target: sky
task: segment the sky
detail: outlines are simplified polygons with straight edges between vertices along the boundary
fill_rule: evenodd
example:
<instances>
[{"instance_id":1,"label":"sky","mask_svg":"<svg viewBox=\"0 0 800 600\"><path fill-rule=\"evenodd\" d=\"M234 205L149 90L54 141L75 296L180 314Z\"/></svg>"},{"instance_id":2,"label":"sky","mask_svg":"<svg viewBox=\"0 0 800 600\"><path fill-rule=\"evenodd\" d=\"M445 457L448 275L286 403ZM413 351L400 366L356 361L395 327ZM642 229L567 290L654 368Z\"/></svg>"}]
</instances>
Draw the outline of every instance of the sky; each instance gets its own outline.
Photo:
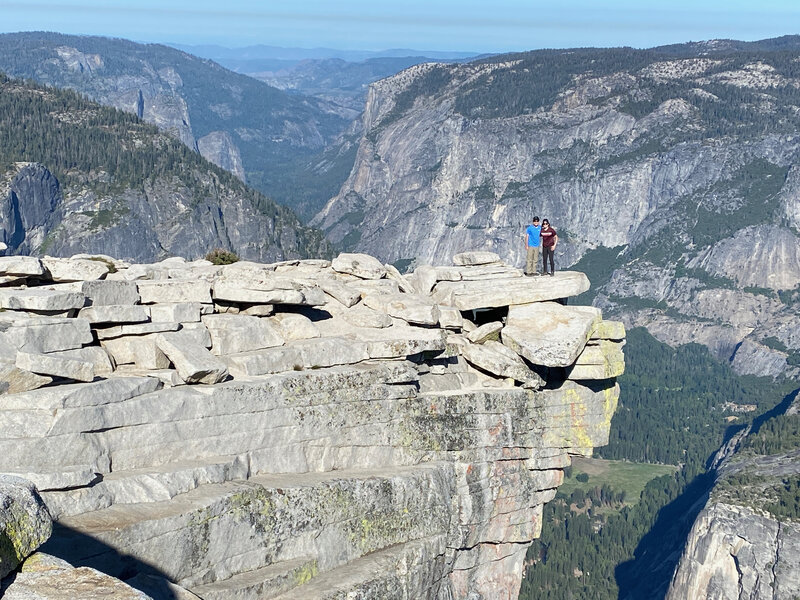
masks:
<instances>
[{"instance_id":1,"label":"sky","mask_svg":"<svg viewBox=\"0 0 800 600\"><path fill-rule=\"evenodd\" d=\"M378 0L157 0L0 0L0 32L41 30L122 37L142 42L220 45L238 47L259 44L308 48L319 47L362 50L397 48L448 51L499 52L545 48L629 46L638 47L720 38L754 40L800 32L800 0L566 0L545 2L536 0L407 0L392 2Z\"/></svg>"}]
</instances>

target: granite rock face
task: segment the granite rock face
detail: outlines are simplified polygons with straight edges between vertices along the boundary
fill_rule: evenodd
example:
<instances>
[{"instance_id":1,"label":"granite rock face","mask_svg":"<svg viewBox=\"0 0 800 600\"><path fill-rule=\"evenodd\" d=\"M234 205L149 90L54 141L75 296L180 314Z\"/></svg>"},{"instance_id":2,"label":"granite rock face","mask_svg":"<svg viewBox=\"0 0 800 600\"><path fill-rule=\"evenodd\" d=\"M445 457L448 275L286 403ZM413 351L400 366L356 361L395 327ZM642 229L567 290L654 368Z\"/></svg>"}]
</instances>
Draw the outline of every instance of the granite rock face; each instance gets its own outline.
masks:
<instances>
[{"instance_id":1,"label":"granite rock face","mask_svg":"<svg viewBox=\"0 0 800 600\"><path fill-rule=\"evenodd\" d=\"M677 600L685 598L717 598L725 600L761 599L792 600L800 595L800 525L794 520L778 517L764 507L769 504L773 487L784 487L786 478L800 476L800 450L786 454L769 456L743 457L734 454L721 469L710 499L695 521L666 596L667 600Z\"/></svg>"},{"instance_id":2,"label":"granite rock face","mask_svg":"<svg viewBox=\"0 0 800 600\"><path fill-rule=\"evenodd\" d=\"M597 366L596 354L620 357L625 329L603 319L598 309L563 306L551 301L583 292L585 277L526 278L494 257L470 254L459 258L460 265L429 268L425 291L369 257L313 260L219 266L175 260L149 265L114 262L117 271L100 280L62 284L81 298L85 308L59 317L43 316L21 305L0 314L0 361L17 371L0 370L0 471L23 476L35 483L55 522L54 533L41 550L54 558L29 558L15 577L2 581L10 598L61 598L82 589L82 597L159 598L168 590L172 598L230 599L415 598L434 600L513 600L518 594L526 549L541 530L542 505L553 498L572 455L587 455L606 442L619 391L614 378L621 368L571 374L569 367ZM570 348L553 368L532 349L542 344L531 316L537 306L579 325L558 330ZM530 351L522 355L498 341L520 311L532 321L513 335ZM89 382L79 382L78 373L42 366L97 365L106 352L112 361ZM29 290L60 293L41 273L22 277ZM493 299L484 283L490 282L502 297ZM61 590L61 595L34 596L44 589ZM33 373L53 370L53 380ZM467 283L454 293L451 283Z\"/></svg>"},{"instance_id":3,"label":"granite rock face","mask_svg":"<svg viewBox=\"0 0 800 600\"><path fill-rule=\"evenodd\" d=\"M799 105L797 75L784 67L779 53L725 50L687 45L653 51L580 50L560 52L541 51L494 57L460 65L420 64L371 85L363 117L357 158L345 184L312 221L335 242L344 242L347 249L374 254L384 261L439 262L470 247L497 253L517 267L524 264L522 233L533 215L549 218L561 236L556 252L556 269L564 269L586 256L589 263L613 267L592 282L599 288L598 307L629 325L644 325L659 339L676 345L698 340L727 362L742 341L760 343L755 363L765 365L764 374L797 376L800 342L797 337L799 277L800 119L784 116L782 105ZM738 300L717 303L701 296L727 290L735 290ZM792 100L777 101L764 98L764 89L782 89ZM737 325L753 304L758 324ZM739 110L744 97L758 109L744 116ZM745 362L733 360L732 367L744 374ZM777 369L776 351L789 361ZM538 93L516 96L521 89L537 89Z\"/></svg>"}]
</instances>

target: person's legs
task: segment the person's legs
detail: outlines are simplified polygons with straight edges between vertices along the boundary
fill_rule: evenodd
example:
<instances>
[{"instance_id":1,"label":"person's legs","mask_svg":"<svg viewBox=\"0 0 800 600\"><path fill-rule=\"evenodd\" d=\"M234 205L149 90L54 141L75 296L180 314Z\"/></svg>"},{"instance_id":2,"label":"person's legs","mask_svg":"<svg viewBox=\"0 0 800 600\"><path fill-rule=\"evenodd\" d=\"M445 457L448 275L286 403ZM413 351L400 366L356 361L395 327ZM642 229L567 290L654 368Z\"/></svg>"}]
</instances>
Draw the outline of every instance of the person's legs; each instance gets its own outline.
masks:
<instances>
[{"instance_id":1,"label":"person's legs","mask_svg":"<svg viewBox=\"0 0 800 600\"><path fill-rule=\"evenodd\" d=\"M533 263L534 259L534 255L533 250L535 249L529 246L528 245L526 255L526 265L524 271L525 275L531 275L535 268L535 264Z\"/></svg>"},{"instance_id":2,"label":"person's legs","mask_svg":"<svg viewBox=\"0 0 800 600\"><path fill-rule=\"evenodd\" d=\"M550 274L553 275L555 270L554 267L554 249L550 246L547 250L547 251L549 255L550 267Z\"/></svg>"},{"instance_id":3,"label":"person's legs","mask_svg":"<svg viewBox=\"0 0 800 600\"><path fill-rule=\"evenodd\" d=\"M546 247L542 247L542 257L543 275L547 275L548 274L547 265L547 251L548 251Z\"/></svg>"},{"instance_id":4,"label":"person's legs","mask_svg":"<svg viewBox=\"0 0 800 600\"><path fill-rule=\"evenodd\" d=\"M535 275L538 275L538 267L539 251L539 247L529 248L529 251L532 251L532 259L530 262L531 265L530 272Z\"/></svg>"}]
</instances>

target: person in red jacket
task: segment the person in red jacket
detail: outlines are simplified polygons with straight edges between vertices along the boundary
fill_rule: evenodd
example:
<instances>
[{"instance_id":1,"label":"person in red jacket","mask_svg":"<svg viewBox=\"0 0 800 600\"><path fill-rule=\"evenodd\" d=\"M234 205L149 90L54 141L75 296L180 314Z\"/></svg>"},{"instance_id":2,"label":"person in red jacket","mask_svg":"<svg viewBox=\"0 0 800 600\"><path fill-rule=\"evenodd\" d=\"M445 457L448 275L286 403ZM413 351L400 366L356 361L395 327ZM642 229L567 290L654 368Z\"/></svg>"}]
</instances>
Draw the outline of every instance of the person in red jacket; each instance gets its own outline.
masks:
<instances>
[{"instance_id":1,"label":"person in red jacket","mask_svg":"<svg viewBox=\"0 0 800 600\"><path fill-rule=\"evenodd\" d=\"M542 222L541 234L543 265L543 275L554 275L554 252L558 242L558 238L556 230L550 226L549 220L545 219ZM549 258L550 268L549 274L547 266Z\"/></svg>"}]
</instances>

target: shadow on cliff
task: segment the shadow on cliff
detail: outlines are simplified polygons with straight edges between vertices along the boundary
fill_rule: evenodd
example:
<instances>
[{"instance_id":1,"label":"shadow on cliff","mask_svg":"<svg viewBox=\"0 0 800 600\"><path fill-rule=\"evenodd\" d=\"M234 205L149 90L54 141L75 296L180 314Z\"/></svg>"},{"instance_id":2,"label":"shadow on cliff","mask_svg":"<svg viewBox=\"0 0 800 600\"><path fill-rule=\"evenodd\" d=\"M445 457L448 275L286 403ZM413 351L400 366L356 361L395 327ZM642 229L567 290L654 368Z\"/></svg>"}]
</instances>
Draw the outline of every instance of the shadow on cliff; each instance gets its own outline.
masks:
<instances>
[{"instance_id":1,"label":"shadow on cliff","mask_svg":"<svg viewBox=\"0 0 800 600\"><path fill-rule=\"evenodd\" d=\"M81 532L54 522L52 537L38 550L62 559L77 567L90 567L116 578L143 592L155 600L180 600L179 588L169 582L169 577L155 566L128 555L121 553L116 549Z\"/></svg>"},{"instance_id":2,"label":"shadow on cliff","mask_svg":"<svg viewBox=\"0 0 800 600\"><path fill-rule=\"evenodd\" d=\"M614 574L619 588L618 600L663 600L691 529L699 513L705 506L715 482L716 472L712 465L718 464L717 454L725 451L728 445L738 446L742 435L756 433L765 422L786 412L800 392L799 388L788 394L773 408L754 419L751 426L743 425L732 425L726 430L723 442L719 450L711 455L706 464L707 471L697 476L687 485L682 494L661 509L652 528L640 541L634 553L634 558L617 566Z\"/></svg>"}]
</instances>

